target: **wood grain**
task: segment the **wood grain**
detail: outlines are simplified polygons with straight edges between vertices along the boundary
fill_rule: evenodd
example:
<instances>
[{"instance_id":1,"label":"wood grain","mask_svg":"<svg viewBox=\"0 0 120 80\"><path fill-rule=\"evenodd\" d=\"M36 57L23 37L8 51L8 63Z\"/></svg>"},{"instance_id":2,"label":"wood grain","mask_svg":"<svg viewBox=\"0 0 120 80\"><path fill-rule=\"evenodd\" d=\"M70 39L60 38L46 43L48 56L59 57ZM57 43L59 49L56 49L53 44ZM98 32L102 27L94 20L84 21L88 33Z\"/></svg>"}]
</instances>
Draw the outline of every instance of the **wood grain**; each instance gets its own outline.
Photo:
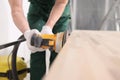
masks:
<instances>
[{"instance_id":1,"label":"wood grain","mask_svg":"<svg viewBox=\"0 0 120 80\"><path fill-rule=\"evenodd\" d=\"M91 31L75 30L77 31L73 31L67 41L62 50L61 50L46 76L44 76L43 80L120 80L120 32L108 31Z\"/></svg>"}]
</instances>

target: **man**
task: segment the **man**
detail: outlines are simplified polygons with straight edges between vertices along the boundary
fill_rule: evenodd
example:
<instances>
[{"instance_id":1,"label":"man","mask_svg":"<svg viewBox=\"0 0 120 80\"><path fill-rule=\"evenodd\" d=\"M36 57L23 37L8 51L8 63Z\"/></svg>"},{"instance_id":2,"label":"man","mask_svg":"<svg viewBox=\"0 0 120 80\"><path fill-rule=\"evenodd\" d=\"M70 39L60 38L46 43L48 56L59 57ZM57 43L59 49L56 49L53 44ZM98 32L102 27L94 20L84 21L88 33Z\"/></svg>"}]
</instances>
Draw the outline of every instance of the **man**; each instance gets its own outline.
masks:
<instances>
[{"instance_id":1,"label":"man","mask_svg":"<svg viewBox=\"0 0 120 80\"><path fill-rule=\"evenodd\" d=\"M24 35L27 41L27 44L29 48L33 54L31 54L30 68L31 80L40 80L43 76L44 75L46 70L45 55L45 50L41 48L37 48L33 46L30 45L31 37L34 33L39 34L39 33L44 34L54 34L58 32L62 32L66 30L69 22L70 20L70 9L69 0L28 0L30 1L30 5L28 15L28 22L24 15L23 9L22 6L22 0L9 0L10 5L11 9L11 13L13 18L13 20L15 24L18 28ZM52 63L55 58L57 54L57 53L54 52L56 51L52 51L51 53L50 60L50 64Z\"/></svg>"}]
</instances>

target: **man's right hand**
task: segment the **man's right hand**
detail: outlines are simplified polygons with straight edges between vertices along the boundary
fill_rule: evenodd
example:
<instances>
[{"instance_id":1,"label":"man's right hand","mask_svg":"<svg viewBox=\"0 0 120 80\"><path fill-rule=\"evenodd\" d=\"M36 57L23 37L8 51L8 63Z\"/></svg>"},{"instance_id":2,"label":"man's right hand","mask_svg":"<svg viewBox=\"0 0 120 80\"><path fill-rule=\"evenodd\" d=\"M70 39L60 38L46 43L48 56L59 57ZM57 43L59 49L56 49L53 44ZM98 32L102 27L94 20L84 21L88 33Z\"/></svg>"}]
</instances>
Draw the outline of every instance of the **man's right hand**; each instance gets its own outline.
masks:
<instances>
[{"instance_id":1,"label":"man's right hand","mask_svg":"<svg viewBox=\"0 0 120 80\"><path fill-rule=\"evenodd\" d=\"M27 42L27 45L31 52L34 53L38 51L41 51L39 52L44 51L46 50L42 48L38 48L36 47L31 45L31 38L33 35L34 34L40 34L40 32L36 29L31 29L33 30L28 30L24 32L24 36Z\"/></svg>"}]
</instances>

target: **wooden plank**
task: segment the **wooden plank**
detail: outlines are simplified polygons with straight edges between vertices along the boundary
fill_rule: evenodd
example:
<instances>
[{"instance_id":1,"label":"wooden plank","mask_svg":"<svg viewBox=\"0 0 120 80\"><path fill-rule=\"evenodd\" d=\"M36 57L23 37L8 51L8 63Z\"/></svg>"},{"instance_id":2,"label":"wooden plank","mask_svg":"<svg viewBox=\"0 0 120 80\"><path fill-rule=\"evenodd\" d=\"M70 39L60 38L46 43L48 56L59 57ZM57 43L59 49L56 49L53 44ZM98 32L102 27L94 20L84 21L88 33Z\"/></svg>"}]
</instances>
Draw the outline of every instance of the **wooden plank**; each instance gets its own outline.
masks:
<instances>
[{"instance_id":1,"label":"wooden plank","mask_svg":"<svg viewBox=\"0 0 120 80\"><path fill-rule=\"evenodd\" d=\"M120 32L108 31L84 31L76 30L78 31L73 31L71 35L68 39L66 43L61 51L58 55L56 59L51 67L49 72L48 73L43 79L44 80L120 80Z\"/></svg>"}]
</instances>

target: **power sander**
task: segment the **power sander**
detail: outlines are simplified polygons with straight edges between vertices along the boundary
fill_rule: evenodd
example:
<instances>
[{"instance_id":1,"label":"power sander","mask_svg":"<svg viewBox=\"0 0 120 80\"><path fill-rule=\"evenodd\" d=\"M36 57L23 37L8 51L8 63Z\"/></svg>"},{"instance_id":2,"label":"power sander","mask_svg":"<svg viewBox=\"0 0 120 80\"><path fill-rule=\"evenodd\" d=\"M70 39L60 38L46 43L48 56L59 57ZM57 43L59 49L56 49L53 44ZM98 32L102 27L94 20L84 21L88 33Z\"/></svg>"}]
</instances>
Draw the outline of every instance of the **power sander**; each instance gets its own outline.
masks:
<instances>
[{"instance_id":1,"label":"power sander","mask_svg":"<svg viewBox=\"0 0 120 80\"><path fill-rule=\"evenodd\" d=\"M31 38L31 45L39 48L48 49L52 51L53 50L55 50L55 52L59 52L65 43L67 39L71 32L72 31L66 31L64 32L60 32L56 34L33 34L33 36ZM26 41L23 35L20 37L21 38L16 41L8 43L1 45L0 44L0 49L3 49L10 46L15 45L22 42Z\"/></svg>"},{"instance_id":2,"label":"power sander","mask_svg":"<svg viewBox=\"0 0 120 80\"><path fill-rule=\"evenodd\" d=\"M39 48L48 49L51 51L53 50L58 53L62 48L65 43L67 39L70 34L70 32L68 31L64 31L66 32L60 32L56 34L33 34L32 38L31 39L31 45Z\"/></svg>"}]
</instances>

